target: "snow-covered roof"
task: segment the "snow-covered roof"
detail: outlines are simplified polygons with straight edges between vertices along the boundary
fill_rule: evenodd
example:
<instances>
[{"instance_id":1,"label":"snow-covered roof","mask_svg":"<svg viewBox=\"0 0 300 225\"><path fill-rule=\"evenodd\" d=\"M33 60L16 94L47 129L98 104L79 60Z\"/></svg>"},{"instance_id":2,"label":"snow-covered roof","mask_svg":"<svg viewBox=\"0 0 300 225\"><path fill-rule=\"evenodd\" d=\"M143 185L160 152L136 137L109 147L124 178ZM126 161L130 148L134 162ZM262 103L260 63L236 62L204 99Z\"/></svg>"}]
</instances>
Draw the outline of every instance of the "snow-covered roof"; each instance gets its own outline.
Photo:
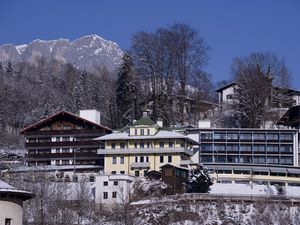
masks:
<instances>
[{"instance_id":1,"label":"snow-covered roof","mask_svg":"<svg viewBox=\"0 0 300 225\"><path fill-rule=\"evenodd\" d=\"M11 194L11 195L20 197L23 200L27 200L32 198L33 196L33 194L29 192L21 190L19 190L3 181L0 180L0 193Z\"/></svg>"},{"instance_id":2,"label":"snow-covered roof","mask_svg":"<svg viewBox=\"0 0 300 225\"><path fill-rule=\"evenodd\" d=\"M197 142L188 137L184 135L174 131L160 130L154 135L143 135L145 136L139 135L129 135L129 133L127 132L118 132L102 136L95 139L93 140L126 140L149 139L187 139L193 142L197 143Z\"/></svg>"}]
</instances>

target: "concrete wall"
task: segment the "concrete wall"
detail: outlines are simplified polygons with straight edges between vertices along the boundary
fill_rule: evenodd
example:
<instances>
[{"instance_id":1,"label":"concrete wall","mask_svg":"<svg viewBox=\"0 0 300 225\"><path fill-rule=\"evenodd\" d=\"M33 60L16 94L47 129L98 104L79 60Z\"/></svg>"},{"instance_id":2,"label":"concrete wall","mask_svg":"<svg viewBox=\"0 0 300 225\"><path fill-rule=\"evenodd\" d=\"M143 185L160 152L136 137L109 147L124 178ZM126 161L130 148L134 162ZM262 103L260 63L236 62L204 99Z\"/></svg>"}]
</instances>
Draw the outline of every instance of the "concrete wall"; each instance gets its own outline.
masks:
<instances>
[{"instance_id":1,"label":"concrete wall","mask_svg":"<svg viewBox=\"0 0 300 225\"><path fill-rule=\"evenodd\" d=\"M22 200L17 199L5 198L0 198L0 225L5 225L5 219L7 218L11 218L11 225L20 225L24 224L22 222L23 211L22 206Z\"/></svg>"}]
</instances>

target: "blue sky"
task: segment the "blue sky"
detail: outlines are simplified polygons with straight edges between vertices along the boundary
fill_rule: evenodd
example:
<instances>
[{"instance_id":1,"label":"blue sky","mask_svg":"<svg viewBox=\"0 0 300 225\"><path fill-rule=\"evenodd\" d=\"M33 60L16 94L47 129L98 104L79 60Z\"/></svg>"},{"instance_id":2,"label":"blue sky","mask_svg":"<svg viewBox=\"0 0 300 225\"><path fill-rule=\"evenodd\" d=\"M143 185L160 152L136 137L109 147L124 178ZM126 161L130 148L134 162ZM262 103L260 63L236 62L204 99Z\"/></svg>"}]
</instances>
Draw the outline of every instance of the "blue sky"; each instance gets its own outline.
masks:
<instances>
[{"instance_id":1,"label":"blue sky","mask_svg":"<svg viewBox=\"0 0 300 225\"><path fill-rule=\"evenodd\" d=\"M169 25L176 22L181 23L187 23L197 30L211 48L209 54L210 60L206 68L207 72L211 74L214 82L221 80L228 80L231 76L230 66L234 56L246 56L252 52L263 51L273 52L279 57L284 57L293 79L292 86L300 89L300 0L208 0L204 1L200 0L24 0L1 0L0 7L0 44L10 43L17 44L28 43L35 39L48 39L67 38L72 40L88 34L96 34L118 43L124 50L130 46L131 38L134 33L140 31L153 31L159 27Z\"/></svg>"}]
</instances>

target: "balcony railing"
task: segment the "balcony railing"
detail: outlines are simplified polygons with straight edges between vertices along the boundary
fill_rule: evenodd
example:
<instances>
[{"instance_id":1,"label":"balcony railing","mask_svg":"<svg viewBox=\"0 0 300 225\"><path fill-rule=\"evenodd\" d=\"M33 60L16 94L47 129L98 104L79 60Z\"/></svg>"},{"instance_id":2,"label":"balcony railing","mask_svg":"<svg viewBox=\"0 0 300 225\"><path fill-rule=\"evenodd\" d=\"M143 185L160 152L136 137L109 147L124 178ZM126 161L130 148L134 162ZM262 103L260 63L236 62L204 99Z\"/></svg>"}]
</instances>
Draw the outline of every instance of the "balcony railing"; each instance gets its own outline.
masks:
<instances>
[{"instance_id":1,"label":"balcony railing","mask_svg":"<svg viewBox=\"0 0 300 225\"><path fill-rule=\"evenodd\" d=\"M106 133L101 130L83 129L79 130L55 130L37 131L29 131L24 134L27 136L33 136L37 137L50 136L57 135L62 136L67 135L84 136L97 136L95 137L101 136L105 134Z\"/></svg>"},{"instance_id":2,"label":"balcony railing","mask_svg":"<svg viewBox=\"0 0 300 225\"><path fill-rule=\"evenodd\" d=\"M193 155L193 151L189 149L183 147L179 147L177 148L173 147L173 148L168 147L166 148L138 148L112 149L98 149L98 153L99 155L114 154L152 154L171 153L184 153L189 155Z\"/></svg>"},{"instance_id":3,"label":"balcony railing","mask_svg":"<svg viewBox=\"0 0 300 225\"><path fill-rule=\"evenodd\" d=\"M135 162L130 164L131 168L150 168L150 163L148 162Z\"/></svg>"},{"instance_id":4,"label":"balcony railing","mask_svg":"<svg viewBox=\"0 0 300 225\"><path fill-rule=\"evenodd\" d=\"M26 148L35 149L45 148L58 147L84 147L95 146L99 147L101 143L100 141L90 140L86 141L71 141L53 142L42 142L26 143L25 146Z\"/></svg>"},{"instance_id":5,"label":"balcony railing","mask_svg":"<svg viewBox=\"0 0 300 225\"><path fill-rule=\"evenodd\" d=\"M77 153L77 151L74 155L74 153L58 153L40 154L27 154L25 155L27 159L38 159L42 158L51 159L59 159L57 158L67 159L76 157L76 159L81 157L88 158L95 158L95 159L99 158L96 153Z\"/></svg>"}]
</instances>

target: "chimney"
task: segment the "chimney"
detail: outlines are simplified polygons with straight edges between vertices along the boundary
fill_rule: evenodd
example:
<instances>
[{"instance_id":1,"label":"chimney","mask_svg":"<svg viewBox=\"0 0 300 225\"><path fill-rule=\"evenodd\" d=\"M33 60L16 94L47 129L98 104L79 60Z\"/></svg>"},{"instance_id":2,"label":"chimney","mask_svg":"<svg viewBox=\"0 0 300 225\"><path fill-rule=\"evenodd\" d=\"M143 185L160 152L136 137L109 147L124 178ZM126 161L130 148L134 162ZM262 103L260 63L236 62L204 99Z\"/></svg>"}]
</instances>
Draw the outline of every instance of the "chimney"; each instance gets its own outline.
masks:
<instances>
[{"instance_id":1,"label":"chimney","mask_svg":"<svg viewBox=\"0 0 300 225\"><path fill-rule=\"evenodd\" d=\"M84 119L88 120L92 122L100 125L101 123L100 116L100 112L96 110L80 110L79 112L79 116Z\"/></svg>"},{"instance_id":2,"label":"chimney","mask_svg":"<svg viewBox=\"0 0 300 225\"><path fill-rule=\"evenodd\" d=\"M156 123L158 123L156 124L160 127L163 127L163 120L160 118L158 118Z\"/></svg>"},{"instance_id":3,"label":"chimney","mask_svg":"<svg viewBox=\"0 0 300 225\"><path fill-rule=\"evenodd\" d=\"M209 120L199 120L198 123L198 128L211 128L211 121Z\"/></svg>"},{"instance_id":4,"label":"chimney","mask_svg":"<svg viewBox=\"0 0 300 225\"><path fill-rule=\"evenodd\" d=\"M147 111L143 111L143 117L147 117L148 116L148 112Z\"/></svg>"}]
</instances>

